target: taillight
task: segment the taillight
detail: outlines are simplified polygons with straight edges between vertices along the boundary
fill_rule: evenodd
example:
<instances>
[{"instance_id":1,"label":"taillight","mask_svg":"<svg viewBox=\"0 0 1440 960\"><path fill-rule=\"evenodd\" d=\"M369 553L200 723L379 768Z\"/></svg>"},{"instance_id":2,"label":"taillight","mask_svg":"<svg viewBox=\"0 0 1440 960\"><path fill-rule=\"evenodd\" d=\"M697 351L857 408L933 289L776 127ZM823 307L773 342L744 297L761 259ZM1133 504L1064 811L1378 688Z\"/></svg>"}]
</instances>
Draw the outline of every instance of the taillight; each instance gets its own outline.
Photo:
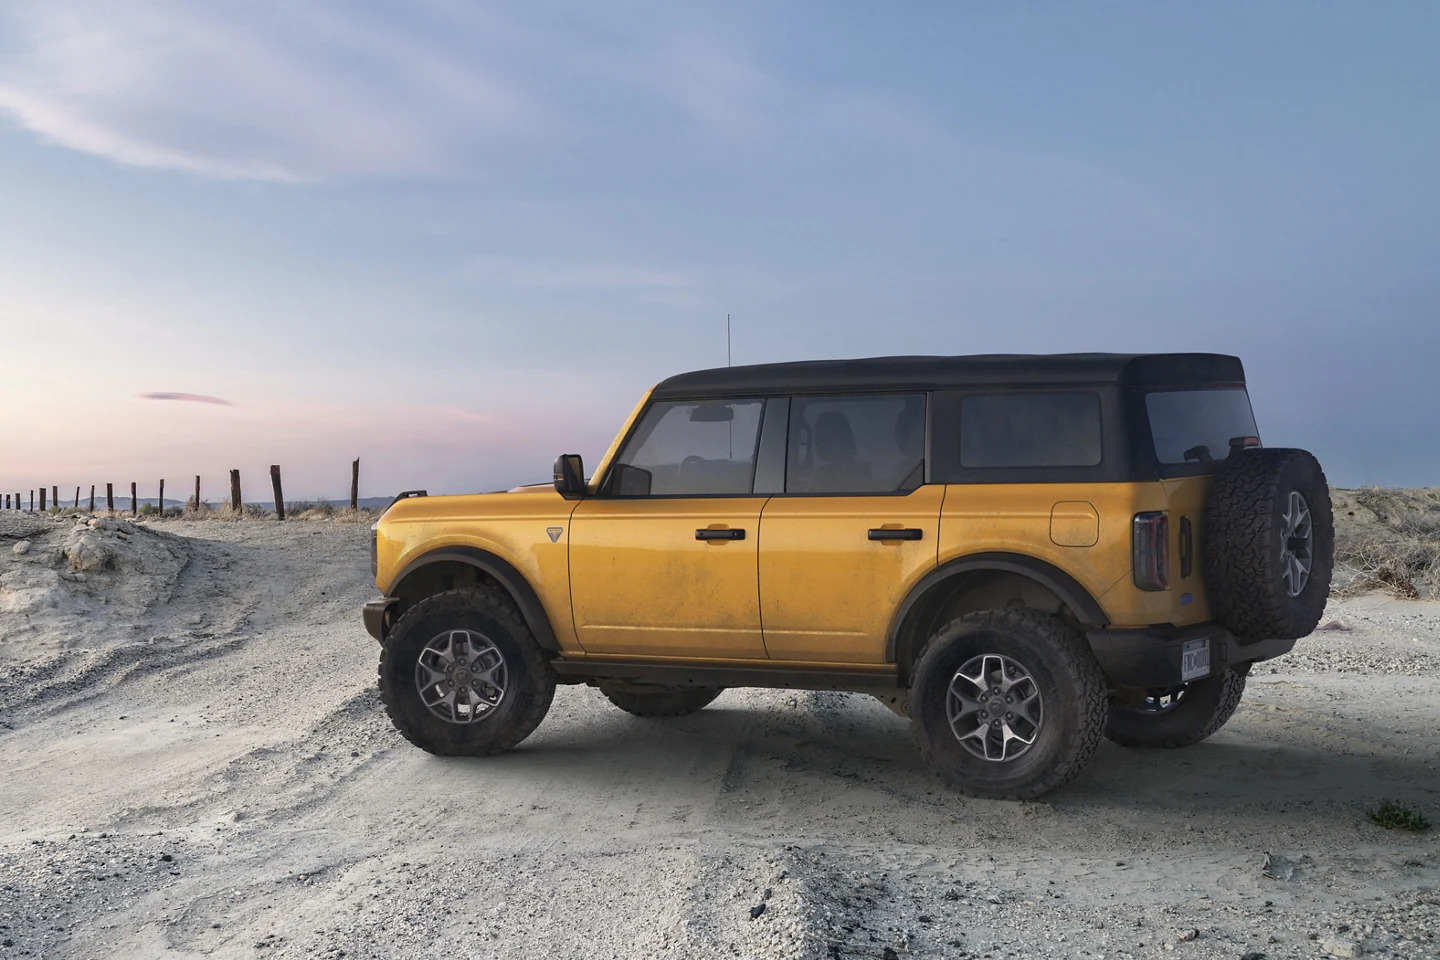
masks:
<instances>
[{"instance_id":1,"label":"taillight","mask_svg":"<svg viewBox=\"0 0 1440 960\"><path fill-rule=\"evenodd\" d=\"M1134 582L1139 589L1150 591L1166 590L1169 586L1169 559L1168 518L1165 512L1146 512L1136 514L1133 521L1132 557Z\"/></svg>"}]
</instances>

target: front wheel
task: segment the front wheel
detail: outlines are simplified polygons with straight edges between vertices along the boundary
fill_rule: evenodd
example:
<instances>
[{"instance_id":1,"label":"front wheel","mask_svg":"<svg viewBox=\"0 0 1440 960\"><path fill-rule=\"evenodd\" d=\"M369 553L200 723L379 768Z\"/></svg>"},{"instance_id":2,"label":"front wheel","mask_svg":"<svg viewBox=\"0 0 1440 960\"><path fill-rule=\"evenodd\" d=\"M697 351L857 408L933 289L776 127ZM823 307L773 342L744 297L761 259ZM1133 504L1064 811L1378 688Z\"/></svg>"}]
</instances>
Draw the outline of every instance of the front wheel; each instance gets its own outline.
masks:
<instances>
[{"instance_id":1,"label":"front wheel","mask_svg":"<svg viewBox=\"0 0 1440 960\"><path fill-rule=\"evenodd\" d=\"M1076 776L1095 752L1105 725L1106 682L1082 635L1057 618L1028 609L984 610L956 619L939 631L928 644L915 671L911 692L912 728L924 758L937 776L962 794L983 798L1030 799L1054 790Z\"/></svg>"},{"instance_id":2,"label":"front wheel","mask_svg":"<svg viewBox=\"0 0 1440 960\"><path fill-rule=\"evenodd\" d=\"M438 755L486 755L508 750L529 736L548 712L557 682L553 669L508 598L491 588L448 591L419 601L402 616L386 638L379 665L379 684L382 702L395 727L414 745Z\"/></svg>"},{"instance_id":3,"label":"front wheel","mask_svg":"<svg viewBox=\"0 0 1440 960\"><path fill-rule=\"evenodd\" d=\"M1126 701L1117 700L1111 703L1104 736L1121 746L1145 748L1179 748L1199 743L1219 730L1234 714L1243 696L1250 667L1248 663L1239 668L1176 688L1145 691L1144 697L1133 697Z\"/></svg>"}]
</instances>

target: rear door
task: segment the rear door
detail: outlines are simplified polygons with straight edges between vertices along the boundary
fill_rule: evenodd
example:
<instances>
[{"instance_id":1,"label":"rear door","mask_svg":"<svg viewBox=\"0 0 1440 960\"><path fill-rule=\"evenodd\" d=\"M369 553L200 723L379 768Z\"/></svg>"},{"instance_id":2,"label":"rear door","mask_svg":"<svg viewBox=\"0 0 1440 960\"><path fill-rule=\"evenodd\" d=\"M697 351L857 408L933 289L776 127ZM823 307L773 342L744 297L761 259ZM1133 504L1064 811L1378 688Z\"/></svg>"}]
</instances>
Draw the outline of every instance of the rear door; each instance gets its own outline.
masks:
<instances>
[{"instance_id":1,"label":"rear door","mask_svg":"<svg viewBox=\"0 0 1440 960\"><path fill-rule=\"evenodd\" d=\"M832 663L883 663L890 618L914 584L936 566L939 518L945 487L925 484L926 395L922 394L881 394L860 396L796 397L791 399L783 494L772 496L761 515L759 566L760 600L766 650L772 659Z\"/></svg>"}]
</instances>

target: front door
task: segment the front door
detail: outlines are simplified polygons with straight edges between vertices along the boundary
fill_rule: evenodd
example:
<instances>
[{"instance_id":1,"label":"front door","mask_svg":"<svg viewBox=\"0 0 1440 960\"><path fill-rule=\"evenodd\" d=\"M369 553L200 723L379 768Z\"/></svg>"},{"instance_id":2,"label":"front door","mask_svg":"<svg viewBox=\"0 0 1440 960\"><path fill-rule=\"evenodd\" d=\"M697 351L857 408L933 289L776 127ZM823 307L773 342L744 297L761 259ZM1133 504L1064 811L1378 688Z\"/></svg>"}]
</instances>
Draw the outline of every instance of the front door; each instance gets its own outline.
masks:
<instances>
[{"instance_id":1,"label":"front door","mask_svg":"<svg viewBox=\"0 0 1440 960\"><path fill-rule=\"evenodd\" d=\"M767 497L751 495L763 400L656 402L642 416L596 496L582 501L572 515L569 541L572 603L578 640L586 653L708 659L764 659L765 651L761 630L757 574L760 513Z\"/></svg>"},{"instance_id":2,"label":"front door","mask_svg":"<svg viewBox=\"0 0 1440 960\"><path fill-rule=\"evenodd\" d=\"M761 608L766 648L771 659L837 663L884 664L888 629L894 613L913 585L937 565L939 520L945 487L924 484L925 396L920 394L792 399L784 494L770 498L761 517L759 571Z\"/></svg>"}]
</instances>

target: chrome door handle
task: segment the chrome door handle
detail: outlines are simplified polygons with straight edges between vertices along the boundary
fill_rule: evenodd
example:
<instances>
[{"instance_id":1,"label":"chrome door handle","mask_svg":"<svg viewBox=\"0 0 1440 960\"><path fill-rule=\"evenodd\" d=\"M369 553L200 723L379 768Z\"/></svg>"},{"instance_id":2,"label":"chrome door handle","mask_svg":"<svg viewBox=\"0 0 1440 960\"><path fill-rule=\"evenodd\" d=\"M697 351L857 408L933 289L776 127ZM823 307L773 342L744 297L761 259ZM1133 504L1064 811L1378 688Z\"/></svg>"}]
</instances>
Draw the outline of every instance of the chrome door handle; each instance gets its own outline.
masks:
<instances>
[{"instance_id":1,"label":"chrome door handle","mask_svg":"<svg viewBox=\"0 0 1440 960\"><path fill-rule=\"evenodd\" d=\"M715 529L703 528L695 530L695 539L704 541L717 540L745 540L746 531L742 528L734 529L729 528L723 529Z\"/></svg>"},{"instance_id":2,"label":"chrome door handle","mask_svg":"<svg viewBox=\"0 0 1440 960\"><path fill-rule=\"evenodd\" d=\"M879 541L902 540L917 541L923 539L923 530L915 528L905 528L901 529L887 528L873 528L868 530L868 539L872 541Z\"/></svg>"}]
</instances>

